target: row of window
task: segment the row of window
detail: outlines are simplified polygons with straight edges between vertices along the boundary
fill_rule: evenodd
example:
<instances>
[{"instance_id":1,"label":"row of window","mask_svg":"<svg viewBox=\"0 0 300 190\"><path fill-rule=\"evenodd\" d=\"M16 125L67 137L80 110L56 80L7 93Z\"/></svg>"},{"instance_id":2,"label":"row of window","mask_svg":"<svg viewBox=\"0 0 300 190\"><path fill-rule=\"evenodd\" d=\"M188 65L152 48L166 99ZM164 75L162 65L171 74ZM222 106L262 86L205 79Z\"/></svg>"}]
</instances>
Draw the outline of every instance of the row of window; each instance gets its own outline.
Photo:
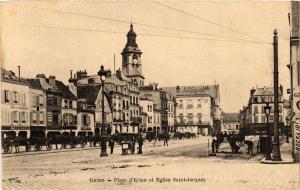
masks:
<instances>
[{"instance_id":1,"label":"row of window","mask_svg":"<svg viewBox=\"0 0 300 190\"><path fill-rule=\"evenodd\" d=\"M64 115L63 113L63 124L66 125L76 125L77 123L77 116L69 113L65 113Z\"/></svg>"},{"instance_id":2,"label":"row of window","mask_svg":"<svg viewBox=\"0 0 300 190\"><path fill-rule=\"evenodd\" d=\"M21 93L16 91L3 90L2 93L1 98L2 96L2 102L5 103L11 103L23 105L27 105L26 99L26 95L25 93Z\"/></svg>"},{"instance_id":3,"label":"row of window","mask_svg":"<svg viewBox=\"0 0 300 190\"><path fill-rule=\"evenodd\" d=\"M30 113L31 117L31 123L36 124L44 124L45 117L43 112L32 112Z\"/></svg>"},{"instance_id":4,"label":"row of window","mask_svg":"<svg viewBox=\"0 0 300 190\"><path fill-rule=\"evenodd\" d=\"M3 124L10 124L12 120L14 124L26 124L28 119L29 114L25 112L21 112L13 111L14 112L6 111L2 111L1 117L2 123ZM30 115L30 119L32 124L44 124L45 122L45 113L41 112L31 112ZM76 124L77 122L77 116L75 116L71 114L64 114L63 117L63 124L66 125ZM48 118L50 117L49 121L55 123L53 124L58 124L58 119L59 119L58 115L49 113ZM82 116L82 124L85 125L90 125L90 117L87 113Z\"/></svg>"},{"instance_id":5,"label":"row of window","mask_svg":"<svg viewBox=\"0 0 300 190\"><path fill-rule=\"evenodd\" d=\"M138 97L136 96L130 96L130 104L133 105L131 104L136 105L139 103Z\"/></svg>"},{"instance_id":6,"label":"row of window","mask_svg":"<svg viewBox=\"0 0 300 190\"><path fill-rule=\"evenodd\" d=\"M198 118L202 118L202 113L197 113L196 117ZM187 117L194 117L194 114L193 113L189 113L188 112ZM183 118L185 116L181 113L179 113L178 116L178 117L182 118L181 117Z\"/></svg>"},{"instance_id":7,"label":"row of window","mask_svg":"<svg viewBox=\"0 0 300 190\"><path fill-rule=\"evenodd\" d=\"M265 106L261 106L255 105L253 107L253 112L254 114L259 113L263 113L264 115L265 111L264 110ZM282 105L279 105L278 108L280 114L282 111ZM269 106L271 107L270 112L273 113L274 111L274 110L273 106Z\"/></svg>"},{"instance_id":8,"label":"row of window","mask_svg":"<svg viewBox=\"0 0 300 190\"><path fill-rule=\"evenodd\" d=\"M189 124L193 124L194 122L193 117L189 117L188 115L187 119L187 123ZM180 123L184 122L184 118L183 117L179 117ZM198 118L196 121L196 123L201 123L202 122L201 118Z\"/></svg>"},{"instance_id":9,"label":"row of window","mask_svg":"<svg viewBox=\"0 0 300 190\"><path fill-rule=\"evenodd\" d=\"M187 104L186 109L194 109L194 105L192 104ZM196 108L199 109L201 109L202 105L200 104L201 103L197 104ZM184 109L184 108L183 104L179 104L178 107L180 109Z\"/></svg>"},{"instance_id":10,"label":"row of window","mask_svg":"<svg viewBox=\"0 0 300 190\"><path fill-rule=\"evenodd\" d=\"M260 103L269 102L273 102L273 96L254 96L253 99L253 103Z\"/></svg>"},{"instance_id":11,"label":"row of window","mask_svg":"<svg viewBox=\"0 0 300 190\"><path fill-rule=\"evenodd\" d=\"M63 107L67 109L72 109L73 107L73 102L74 101L65 99L64 102L64 106Z\"/></svg>"},{"instance_id":12,"label":"row of window","mask_svg":"<svg viewBox=\"0 0 300 190\"><path fill-rule=\"evenodd\" d=\"M15 124L26 124L28 123L28 119L29 115L27 112L23 112L13 111L14 112L6 111L2 110L1 115L1 123L4 124L11 124L12 121Z\"/></svg>"},{"instance_id":13,"label":"row of window","mask_svg":"<svg viewBox=\"0 0 300 190\"><path fill-rule=\"evenodd\" d=\"M204 99L190 100L192 99L184 100L180 99L179 102L180 104L184 104L182 103L187 102L189 104L197 103L200 104L203 102L204 103L208 103L208 99Z\"/></svg>"},{"instance_id":14,"label":"row of window","mask_svg":"<svg viewBox=\"0 0 300 190\"><path fill-rule=\"evenodd\" d=\"M257 116L257 115L253 117L254 119L254 123L267 123L267 117L265 115ZM274 122L274 116L272 115L269 116L269 120L270 124L272 122ZM283 120L282 115L279 115L279 122L283 122ZM259 120L260 117L260 122Z\"/></svg>"},{"instance_id":15,"label":"row of window","mask_svg":"<svg viewBox=\"0 0 300 190\"><path fill-rule=\"evenodd\" d=\"M34 106L38 107L39 106L43 106L44 104L44 99L43 95L33 95L31 96L32 102L32 106Z\"/></svg>"},{"instance_id":16,"label":"row of window","mask_svg":"<svg viewBox=\"0 0 300 190\"><path fill-rule=\"evenodd\" d=\"M130 110L130 117L139 117L139 110Z\"/></svg>"}]
</instances>

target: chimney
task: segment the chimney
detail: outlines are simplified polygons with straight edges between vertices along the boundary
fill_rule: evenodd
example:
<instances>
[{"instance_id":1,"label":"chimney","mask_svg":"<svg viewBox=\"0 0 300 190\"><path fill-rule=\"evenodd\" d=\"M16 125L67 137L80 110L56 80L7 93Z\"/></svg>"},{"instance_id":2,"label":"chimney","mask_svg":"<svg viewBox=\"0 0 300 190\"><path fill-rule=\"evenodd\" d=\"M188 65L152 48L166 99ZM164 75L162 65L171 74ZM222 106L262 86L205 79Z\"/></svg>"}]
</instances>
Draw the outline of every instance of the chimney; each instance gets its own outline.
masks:
<instances>
[{"instance_id":1,"label":"chimney","mask_svg":"<svg viewBox=\"0 0 300 190\"><path fill-rule=\"evenodd\" d=\"M250 91L250 96L252 96L255 92L256 91L253 87Z\"/></svg>"},{"instance_id":2,"label":"chimney","mask_svg":"<svg viewBox=\"0 0 300 190\"><path fill-rule=\"evenodd\" d=\"M20 66L18 66L18 79L20 82Z\"/></svg>"},{"instance_id":3,"label":"chimney","mask_svg":"<svg viewBox=\"0 0 300 190\"><path fill-rule=\"evenodd\" d=\"M73 75L72 72L74 70L70 70L70 78L71 80Z\"/></svg>"},{"instance_id":4,"label":"chimney","mask_svg":"<svg viewBox=\"0 0 300 190\"><path fill-rule=\"evenodd\" d=\"M56 86L55 81L55 76L51 75L49 77L49 86L51 87L55 87Z\"/></svg>"},{"instance_id":5,"label":"chimney","mask_svg":"<svg viewBox=\"0 0 300 190\"><path fill-rule=\"evenodd\" d=\"M155 91L156 90L156 86L155 83L150 84L152 85L152 90Z\"/></svg>"},{"instance_id":6,"label":"chimney","mask_svg":"<svg viewBox=\"0 0 300 190\"><path fill-rule=\"evenodd\" d=\"M37 73L36 78L46 78L45 75L46 74L38 74Z\"/></svg>"}]
</instances>

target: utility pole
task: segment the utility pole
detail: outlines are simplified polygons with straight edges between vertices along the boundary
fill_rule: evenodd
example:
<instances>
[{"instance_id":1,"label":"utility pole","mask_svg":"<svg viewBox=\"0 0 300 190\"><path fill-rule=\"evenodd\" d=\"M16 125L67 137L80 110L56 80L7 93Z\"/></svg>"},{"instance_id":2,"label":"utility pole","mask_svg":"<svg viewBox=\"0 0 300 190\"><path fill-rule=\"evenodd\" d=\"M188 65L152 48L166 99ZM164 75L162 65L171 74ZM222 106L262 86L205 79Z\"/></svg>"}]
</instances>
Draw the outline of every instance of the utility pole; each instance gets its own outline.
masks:
<instances>
[{"instance_id":1,"label":"utility pole","mask_svg":"<svg viewBox=\"0 0 300 190\"><path fill-rule=\"evenodd\" d=\"M274 59L274 134L273 151L272 160L275 161L281 161L280 147L279 140L279 119L278 100L279 99L278 92L279 91L278 84L278 41L277 31L275 28L274 33L273 41Z\"/></svg>"}]
</instances>

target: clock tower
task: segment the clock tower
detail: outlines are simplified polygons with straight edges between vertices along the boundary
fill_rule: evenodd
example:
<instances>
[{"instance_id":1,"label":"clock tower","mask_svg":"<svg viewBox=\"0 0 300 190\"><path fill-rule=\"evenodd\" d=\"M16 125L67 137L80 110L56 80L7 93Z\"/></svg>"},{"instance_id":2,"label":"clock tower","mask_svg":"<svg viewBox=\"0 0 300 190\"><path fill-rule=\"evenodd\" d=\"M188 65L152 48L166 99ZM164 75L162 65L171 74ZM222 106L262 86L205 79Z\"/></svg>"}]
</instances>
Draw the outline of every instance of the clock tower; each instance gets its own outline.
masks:
<instances>
[{"instance_id":1,"label":"clock tower","mask_svg":"<svg viewBox=\"0 0 300 190\"><path fill-rule=\"evenodd\" d=\"M136 36L137 36L133 29L133 25L131 23L130 28L130 29L127 35L127 41L126 45L121 54L122 54L122 73L127 77L138 84L139 87L144 85L144 79L145 79L142 73L141 56L142 53L138 46L136 42Z\"/></svg>"}]
</instances>

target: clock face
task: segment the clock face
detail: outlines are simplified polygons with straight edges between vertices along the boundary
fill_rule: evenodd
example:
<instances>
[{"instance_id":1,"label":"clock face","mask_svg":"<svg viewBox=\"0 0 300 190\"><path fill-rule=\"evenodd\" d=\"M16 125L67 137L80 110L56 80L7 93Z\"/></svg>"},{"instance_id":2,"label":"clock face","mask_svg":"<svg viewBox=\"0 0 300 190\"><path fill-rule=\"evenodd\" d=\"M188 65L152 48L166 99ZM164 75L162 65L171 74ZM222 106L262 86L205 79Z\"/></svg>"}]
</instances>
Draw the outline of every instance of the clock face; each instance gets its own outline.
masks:
<instances>
[{"instance_id":1,"label":"clock face","mask_svg":"<svg viewBox=\"0 0 300 190\"><path fill-rule=\"evenodd\" d=\"M137 59L133 59L133 63L136 64L137 64L138 60L137 62Z\"/></svg>"}]
</instances>

